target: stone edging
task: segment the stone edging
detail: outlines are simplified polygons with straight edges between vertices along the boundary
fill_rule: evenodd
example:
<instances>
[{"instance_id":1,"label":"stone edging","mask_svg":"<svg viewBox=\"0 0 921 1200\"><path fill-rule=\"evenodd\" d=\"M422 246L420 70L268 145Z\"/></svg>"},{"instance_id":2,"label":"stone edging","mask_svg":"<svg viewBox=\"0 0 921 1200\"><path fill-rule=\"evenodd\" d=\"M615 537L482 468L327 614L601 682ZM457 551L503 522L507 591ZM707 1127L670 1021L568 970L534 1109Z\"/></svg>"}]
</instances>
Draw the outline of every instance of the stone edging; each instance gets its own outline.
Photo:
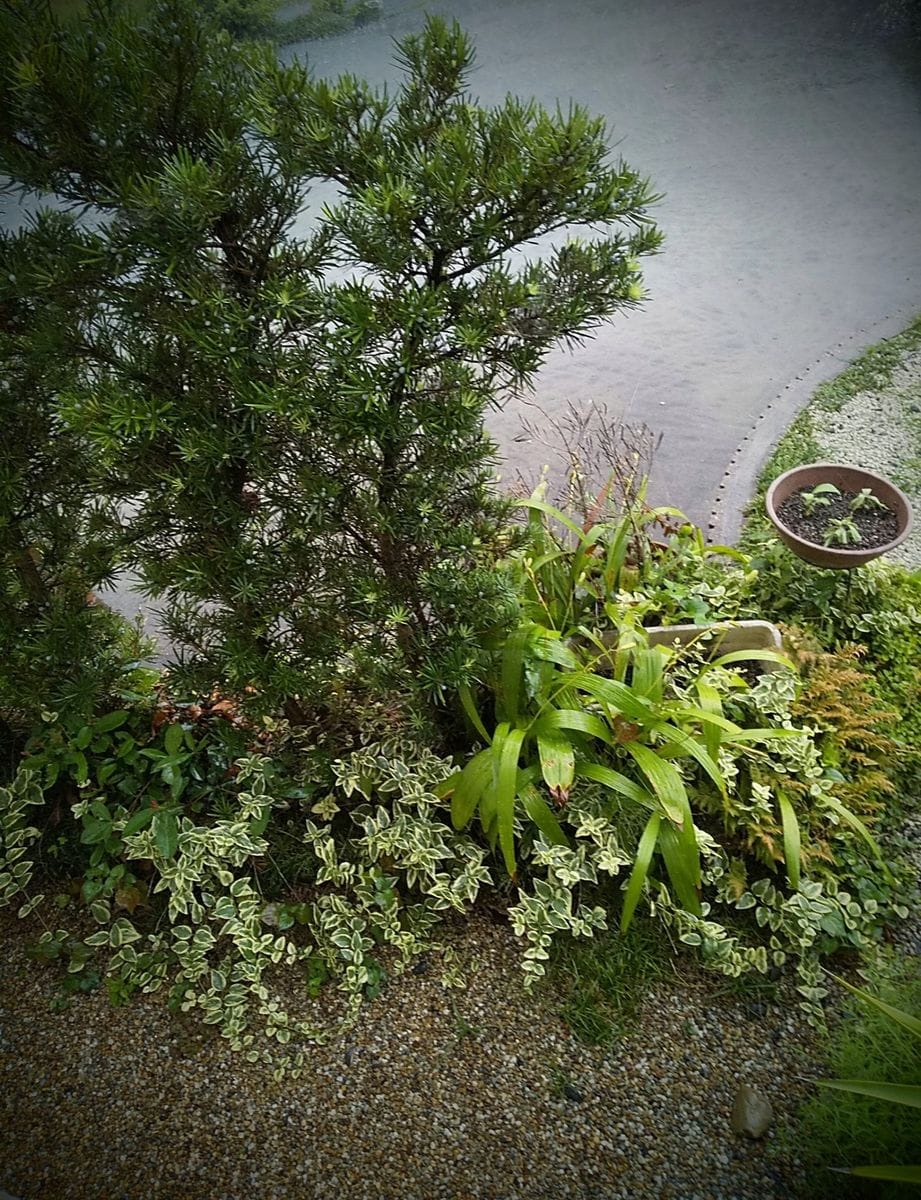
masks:
<instances>
[{"instance_id":1,"label":"stone edging","mask_svg":"<svg viewBox=\"0 0 921 1200\"><path fill-rule=\"evenodd\" d=\"M741 531L744 509L754 493L758 478L773 449L797 415L806 407L818 386L839 374L857 357L872 345L899 334L918 312L917 304L858 330L829 350L789 382L760 415L731 457L714 497L706 531L708 541L729 545L737 541ZM848 356L842 357L841 350L846 350Z\"/></svg>"}]
</instances>

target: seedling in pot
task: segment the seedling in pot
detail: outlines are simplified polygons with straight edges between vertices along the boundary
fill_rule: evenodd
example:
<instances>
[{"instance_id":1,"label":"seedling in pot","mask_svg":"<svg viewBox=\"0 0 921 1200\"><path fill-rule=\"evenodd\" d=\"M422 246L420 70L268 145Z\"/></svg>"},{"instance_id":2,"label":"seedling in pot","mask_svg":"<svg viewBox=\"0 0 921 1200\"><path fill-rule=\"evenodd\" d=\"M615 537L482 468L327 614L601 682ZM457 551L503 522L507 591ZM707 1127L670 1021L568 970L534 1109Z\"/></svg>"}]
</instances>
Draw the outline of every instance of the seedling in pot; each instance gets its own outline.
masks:
<instances>
[{"instance_id":1,"label":"seedling in pot","mask_svg":"<svg viewBox=\"0 0 921 1200\"><path fill-rule=\"evenodd\" d=\"M852 499L849 504L849 509L852 514L867 509L886 510L887 506L872 492L870 488L862 488Z\"/></svg>"},{"instance_id":2,"label":"seedling in pot","mask_svg":"<svg viewBox=\"0 0 921 1200\"><path fill-rule=\"evenodd\" d=\"M858 545L863 541L861 532L851 517L846 516L839 519L832 520L828 523L823 540L826 545L837 545L841 546Z\"/></svg>"},{"instance_id":3,"label":"seedling in pot","mask_svg":"<svg viewBox=\"0 0 921 1200\"><path fill-rule=\"evenodd\" d=\"M805 515L812 517L817 507L828 507L832 502L833 497L840 495L840 491L834 484L827 482L818 484L812 490L800 492L800 499Z\"/></svg>"}]
</instances>

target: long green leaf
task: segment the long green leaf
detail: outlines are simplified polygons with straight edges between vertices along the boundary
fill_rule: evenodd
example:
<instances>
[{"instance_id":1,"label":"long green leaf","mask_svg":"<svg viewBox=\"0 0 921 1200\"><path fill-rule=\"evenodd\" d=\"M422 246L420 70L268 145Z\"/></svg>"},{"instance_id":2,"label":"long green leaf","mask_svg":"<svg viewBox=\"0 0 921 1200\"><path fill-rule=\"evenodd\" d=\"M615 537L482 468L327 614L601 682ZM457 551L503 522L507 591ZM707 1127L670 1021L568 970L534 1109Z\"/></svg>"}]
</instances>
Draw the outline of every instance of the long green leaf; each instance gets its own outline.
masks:
<instances>
[{"instance_id":1,"label":"long green leaf","mask_svg":"<svg viewBox=\"0 0 921 1200\"><path fill-rule=\"evenodd\" d=\"M597 782L641 806L658 812L659 806L654 795L624 775L599 763L578 763L575 769L576 777L589 779Z\"/></svg>"},{"instance_id":2,"label":"long green leaf","mask_svg":"<svg viewBox=\"0 0 921 1200\"><path fill-rule=\"evenodd\" d=\"M795 890L799 888L801 864L801 844L800 831L796 815L790 800L783 791L778 791L778 801L782 823L785 862L788 879L791 887Z\"/></svg>"},{"instance_id":3,"label":"long green leaf","mask_svg":"<svg viewBox=\"0 0 921 1200\"><path fill-rule=\"evenodd\" d=\"M661 819L659 813L652 813L640 839L633 868L626 888L620 926L622 932L626 932L630 924L644 886L658 838Z\"/></svg>"},{"instance_id":4,"label":"long green leaf","mask_svg":"<svg viewBox=\"0 0 921 1200\"><path fill-rule=\"evenodd\" d=\"M658 842L668 873L678 899L685 910L700 916L702 911L697 888L699 881L699 860L696 843L692 837L691 844L681 833L668 823L664 823L660 826Z\"/></svg>"},{"instance_id":5,"label":"long green leaf","mask_svg":"<svg viewBox=\"0 0 921 1200\"><path fill-rule=\"evenodd\" d=\"M655 703L662 701L664 686L663 656L657 649L641 646L634 652L632 686L639 694Z\"/></svg>"},{"instance_id":6,"label":"long green leaf","mask_svg":"<svg viewBox=\"0 0 921 1200\"><path fill-rule=\"evenodd\" d=\"M491 776L481 796L479 808L479 815L482 828L490 840L490 845L494 848L498 837L497 800L498 771L503 747L510 728L508 722L500 722L496 727L490 752L490 760Z\"/></svg>"},{"instance_id":7,"label":"long green leaf","mask_svg":"<svg viewBox=\"0 0 921 1200\"><path fill-rule=\"evenodd\" d=\"M168 810L159 810L155 813L152 823L152 831L157 849L164 858L172 858L178 847L179 828L176 813Z\"/></svg>"},{"instance_id":8,"label":"long green leaf","mask_svg":"<svg viewBox=\"0 0 921 1200\"><path fill-rule=\"evenodd\" d=\"M859 1177L879 1180L917 1184L921 1184L921 1165L902 1166L898 1165L873 1165L850 1168L845 1172Z\"/></svg>"},{"instance_id":9,"label":"long green leaf","mask_svg":"<svg viewBox=\"0 0 921 1200\"><path fill-rule=\"evenodd\" d=\"M493 778L492 750L482 750L466 763L462 771L456 776L450 777L455 780L451 804L451 814L453 827L458 830L466 827L475 812L484 791Z\"/></svg>"},{"instance_id":10,"label":"long green leaf","mask_svg":"<svg viewBox=\"0 0 921 1200\"><path fill-rule=\"evenodd\" d=\"M493 776L484 789L479 802L479 818L481 826L489 842L491 848L494 850L498 834L497 819L496 786L495 778Z\"/></svg>"},{"instance_id":11,"label":"long green leaf","mask_svg":"<svg viewBox=\"0 0 921 1200\"><path fill-rule=\"evenodd\" d=\"M553 663L571 670L578 670L581 666L580 660L567 644L558 637L552 637L548 630L532 637L530 648L535 658Z\"/></svg>"},{"instance_id":12,"label":"long green leaf","mask_svg":"<svg viewBox=\"0 0 921 1200\"><path fill-rule=\"evenodd\" d=\"M737 743L754 742L794 738L803 736L802 730L781 728L761 727L751 727L737 730L722 740L728 742Z\"/></svg>"},{"instance_id":13,"label":"long green leaf","mask_svg":"<svg viewBox=\"0 0 921 1200\"><path fill-rule=\"evenodd\" d=\"M679 705L667 705L659 710L662 715L674 720L697 720L706 727L710 727L734 735L738 732L742 732L741 727L720 713L711 711L705 707L683 703Z\"/></svg>"},{"instance_id":14,"label":"long green leaf","mask_svg":"<svg viewBox=\"0 0 921 1200\"><path fill-rule=\"evenodd\" d=\"M489 746L491 739L478 711L469 685L463 684L458 689L459 695L464 711L474 728Z\"/></svg>"},{"instance_id":15,"label":"long green leaf","mask_svg":"<svg viewBox=\"0 0 921 1200\"><path fill-rule=\"evenodd\" d=\"M817 1080L819 1086L873 1098L896 1104L917 1108L921 1108L921 1086L908 1084L904 1085L861 1080L834 1080Z\"/></svg>"},{"instance_id":16,"label":"long green leaf","mask_svg":"<svg viewBox=\"0 0 921 1200\"><path fill-rule=\"evenodd\" d=\"M569 841L552 811L543 798L531 783L520 789L519 795L529 816L551 844L570 845Z\"/></svg>"},{"instance_id":17,"label":"long green leaf","mask_svg":"<svg viewBox=\"0 0 921 1200\"><path fill-rule=\"evenodd\" d=\"M868 845L881 865L888 881L892 881L892 875L882 855L878 845L862 821L836 798L826 793L823 797L824 803L839 815L841 819L858 833Z\"/></svg>"},{"instance_id":18,"label":"long green leaf","mask_svg":"<svg viewBox=\"0 0 921 1200\"><path fill-rule=\"evenodd\" d=\"M539 575L543 568L563 558L568 557L569 551L565 549L558 549L547 553L536 559L531 565L531 569L535 576Z\"/></svg>"},{"instance_id":19,"label":"long green leaf","mask_svg":"<svg viewBox=\"0 0 921 1200\"><path fill-rule=\"evenodd\" d=\"M569 685L587 693L596 699L631 719L644 724L649 723L652 713L651 705L641 697L627 685L619 681L600 677L588 672L574 673L568 680Z\"/></svg>"},{"instance_id":20,"label":"long green leaf","mask_svg":"<svg viewBox=\"0 0 921 1200\"><path fill-rule=\"evenodd\" d=\"M585 535L578 525L565 515L562 511L546 502L537 499L533 497L513 501L513 507L524 507L534 512L540 512L551 516L575 534L581 542Z\"/></svg>"},{"instance_id":21,"label":"long green leaf","mask_svg":"<svg viewBox=\"0 0 921 1200\"><path fill-rule=\"evenodd\" d=\"M667 816L679 827L684 826L684 813L687 802L686 790L677 769L669 762L661 758L646 746L636 742L627 742L624 748L634 759L640 769L649 781Z\"/></svg>"},{"instance_id":22,"label":"long green leaf","mask_svg":"<svg viewBox=\"0 0 921 1200\"><path fill-rule=\"evenodd\" d=\"M497 698L500 717L512 723L517 722L519 700L524 679L524 670L525 648L530 635L530 627L525 625L513 630L506 639L502 657L500 693Z\"/></svg>"},{"instance_id":23,"label":"long green leaf","mask_svg":"<svg viewBox=\"0 0 921 1200\"><path fill-rule=\"evenodd\" d=\"M660 750L660 756L670 756L674 748L682 756L693 757L716 785L722 796L726 797L726 785L718 765L710 756L702 745L692 736L672 725L661 722L657 722L652 725L667 739L667 743Z\"/></svg>"},{"instance_id":24,"label":"long green leaf","mask_svg":"<svg viewBox=\"0 0 921 1200\"><path fill-rule=\"evenodd\" d=\"M603 579L606 597L616 590L620 580L620 574L625 560L632 528L629 518L624 517L619 523L617 531L607 550Z\"/></svg>"},{"instance_id":25,"label":"long green leaf","mask_svg":"<svg viewBox=\"0 0 921 1200\"><path fill-rule=\"evenodd\" d=\"M514 814L517 791L518 763L521 746L526 732L520 729L510 729L505 736L498 751L498 761L496 774L495 801L500 845L507 870L513 879L517 876L514 849Z\"/></svg>"},{"instance_id":26,"label":"long green leaf","mask_svg":"<svg viewBox=\"0 0 921 1200\"><path fill-rule=\"evenodd\" d=\"M603 535L605 531L603 524L597 524L581 537L579 545L573 556L569 580L568 592L571 602L574 601L581 577L585 569L590 555L590 551Z\"/></svg>"},{"instance_id":27,"label":"long green leaf","mask_svg":"<svg viewBox=\"0 0 921 1200\"><path fill-rule=\"evenodd\" d=\"M767 649L736 650L721 656L711 662L704 668L704 672L711 669L725 666L739 662L754 661L773 662L794 670L794 665L788 657L780 652Z\"/></svg>"},{"instance_id":28,"label":"long green leaf","mask_svg":"<svg viewBox=\"0 0 921 1200\"><path fill-rule=\"evenodd\" d=\"M540 733L537 737L538 752L541 770L545 784L553 797L561 802L566 800L572 787L574 775L575 755L571 742L559 733Z\"/></svg>"},{"instance_id":29,"label":"long green leaf","mask_svg":"<svg viewBox=\"0 0 921 1200\"><path fill-rule=\"evenodd\" d=\"M696 685L701 709L710 715L722 718L723 714L722 700L718 691L703 679L698 679ZM708 753L712 759L716 760L721 742L721 728L707 721L703 727L703 735L706 748Z\"/></svg>"},{"instance_id":30,"label":"long green leaf","mask_svg":"<svg viewBox=\"0 0 921 1200\"><path fill-rule=\"evenodd\" d=\"M705 548L707 556L713 556L726 557L745 564L749 561L747 555L743 552L734 547L722 544L707 544Z\"/></svg>"},{"instance_id":31,"label":"long green leaf","mask_svg":"<svg viewBox=\"0 0 921 1200\"><path fill-rule=\"evenodd\" d=\"M582 710L559 708L544 712L531 726L531 731L538 734L562 729L586 734L599 739L609 745L613 744L614 739L607 725L598 717Z\"/></svg>"},{"instance_id":32,"label":"long green leaf","mask_svg":"<svg viewBox=\"0 0 921 1200\"><path fill-rule=\"evenodd\" d=\"M689 798L685 789L683 800L683 823L681 828L678 832L684 849L688 870L694 887L699 891L702 881L702 870L695 826Z\"/></svg>"},{"instance_id":33,"label":"long green leaf","mask_svg":"<svg viewBox=\"0 0 921 1200\"><path fill-rule=\"evenodd\" d=\"M872 1005L887 1015L898 1024L917 1036L921 1037L921 1019L882 1001L870 993L849 983L838 975L831 975L839 984L866 1002Z\"/></svg>"}]
</instances>

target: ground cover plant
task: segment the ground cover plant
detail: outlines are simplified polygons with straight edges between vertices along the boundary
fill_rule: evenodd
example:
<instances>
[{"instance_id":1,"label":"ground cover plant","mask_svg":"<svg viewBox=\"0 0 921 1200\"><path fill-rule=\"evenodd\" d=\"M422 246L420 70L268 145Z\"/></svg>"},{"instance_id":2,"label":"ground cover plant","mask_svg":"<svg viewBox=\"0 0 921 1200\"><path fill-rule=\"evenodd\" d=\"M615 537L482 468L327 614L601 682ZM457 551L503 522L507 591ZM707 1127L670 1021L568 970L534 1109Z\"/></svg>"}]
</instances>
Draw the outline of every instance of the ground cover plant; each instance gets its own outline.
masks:
<instances>
[{"instance_id":1,"label":"ground cover plant","mask_svg":"<svg viewBox=\"0 0 921 1200\"><path fill-rule=\"evenodd\" d=\"M385 981L438 939L438 922L491 894L522 940L525 983L540 980L556 940L632 929L643 917L728 977L787 970L815 1018L825 997L822 957L872 947L906 911L910 877L884 834L897 736L888 706L866 706L861 672L904 654L907 586L877 574L867 655L794 633L789 654L720 652L707 629L689 646L649 646L646 625L738 619L777 588L769 567L735 550L710 547L681 514L649 505L637 467L570 489L584 509L555 507L541 490L517 503L495 491L484 413L530 382L551 345L579 342L598 322L643 299L638 260L658 247L649 185L625 164L609 162L604 125L577 107L556 115L515 100L484 111L465 87L474 52L459 28L434 20L398 46L405 82L391 95L349 78L326 84L220 32L183 0L165 0L145 28L106 7L106 28L34 22L15 4L4 19L0 163L27 193L65 201L1 241L0 298L9 381L0 398L14 437L0 462L8 508L0 539L8 573L4 636L20 664L0 679L9 755L0 793L0 901L48 922L33 952L60 964L71 991L103 980L115 1002L164 986L174 1007L198 1014L251 1059L299 1072L314 1041L339 1033ZM135 637L87 595L123 566L160 605L179 658L164 672L149 668ZM341 194L303 237L294 232L314 179L335 181ZM581 225L594 232L526 261L511 253L537 237ZM338 995L337 1019L320 1018L317 993ZM283 1002L281 980L301 985Z\"/></svg>"}]
</instances>

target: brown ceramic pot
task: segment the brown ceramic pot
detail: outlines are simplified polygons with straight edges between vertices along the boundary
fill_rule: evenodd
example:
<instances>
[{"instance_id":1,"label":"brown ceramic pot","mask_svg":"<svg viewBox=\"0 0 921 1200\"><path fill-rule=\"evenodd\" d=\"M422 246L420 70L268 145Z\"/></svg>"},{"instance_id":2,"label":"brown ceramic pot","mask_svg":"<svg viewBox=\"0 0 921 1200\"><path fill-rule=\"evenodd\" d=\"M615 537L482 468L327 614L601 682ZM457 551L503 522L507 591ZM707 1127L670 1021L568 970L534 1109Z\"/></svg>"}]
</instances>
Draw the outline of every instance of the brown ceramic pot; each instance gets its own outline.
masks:
<instances>
[{"instance_id":1,"label":"brown ceramic pot","mask_svg":"<svg viewBox=\"0 0 921 1200\"><path fill-rule=\"evenodd\" d=\"M815 566L836 569L844 569L860 566L894 549L910 534L913 521L912 507L906 495L889 480L865 469L834 463L813 463L789 470L773 481L766 494L765 503L767 514L785 545L802 559ZM897 515L898 532L894 540L879 546L852 549L828 546L805 540L786 527L778 517L777 510L793 493L827 482L843 491L856 492L869 487L874 495Z\"/></svg>"},{"instance_id":2,"label":"brown ceramic pot","mask_svg":"<svg viewBox=\"0 0 921 1200\"><path fill-rule=\"evenodd\" d=\"M713 635L707 644L709 658L732 652L766 650L784 653L780 631L775 625L763 620L739 620L701 624L686 624L645 627L643 631L650 647L658 646L673 647L676 642L682 647L700 642L704 634ZM751 665L757 675L779 670L780 663L753 659ZM601 641L613 650L617 645L620 635L616 629L601 634ZM605 673L604 663L595 666L600 673Z\"/></svg>"}]
</instances>

